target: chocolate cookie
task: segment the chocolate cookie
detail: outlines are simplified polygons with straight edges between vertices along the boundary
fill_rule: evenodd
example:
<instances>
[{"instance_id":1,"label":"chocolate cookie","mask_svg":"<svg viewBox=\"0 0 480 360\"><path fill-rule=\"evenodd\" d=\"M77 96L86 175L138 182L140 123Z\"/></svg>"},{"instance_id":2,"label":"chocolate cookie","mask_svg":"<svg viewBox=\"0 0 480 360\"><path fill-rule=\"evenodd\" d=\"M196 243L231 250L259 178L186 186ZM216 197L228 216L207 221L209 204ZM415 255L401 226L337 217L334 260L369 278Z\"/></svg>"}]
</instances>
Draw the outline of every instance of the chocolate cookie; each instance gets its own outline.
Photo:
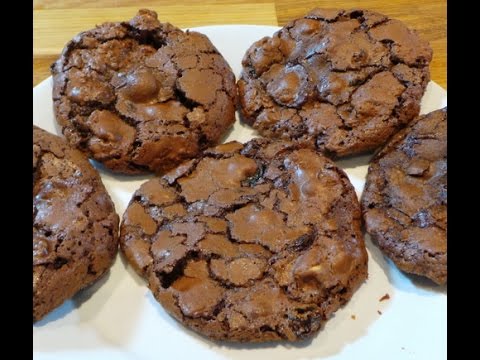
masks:
<instances>
[{"instance_id":1,"label":"chocolate cookie","mask_svg":"<svg viewBox=\"0 0 480 360\"><path fill-rule=\"evenodd\" d=\"M134 195L123 217L120 239L121 248L132 266L149 281L149 286L155 297L172 316L190 328L213 339L255 342L282 340L295 341L313 336L333 313L350 299L354 291L367 278L367 255L360 227L361 215L355 192L345 173L326 158L311 150L289 142L271 142L265 139L256 139L244 144L232 142L206 150L200 158L185 163L163 176L144 183Z\"/></svg>"},{"instance_id":2,"label":"chocolate cookie","mask_svg":"<svg viewBox=\"0 0 480 360\"><path fill-rule=\"evenodd\" d=\"M54 106L57 122L61 125L63 133L71 144L114 171L124 173L162 172L176 166L186 159L193 158L203 149L217 143L234 122L236 97L235 77L226 61L205 35L194 32L184 32L168 23L160 23L155 12L142 9L130 22L106 23L86 32L82 32L66 45L60 58L52 65Z\"/></svg>"},{"instance_id":3,"label":"chocolate cookie","mask_svg":"<svg viewBox=\"0 0 480 360\"><path fill-rule=\"evenodd\" d=\"M405 129L396 134L375 157L370 164L362 199L362 208L367 230L383 251L403 271L425 276L440 284L446 283L447 277L447 107L420 117L415 120Z\"/></svg>"},{"instance_id":4,"label":"chocolate cookie","mask_svg":"<svg viewBox=\"0 0 480 360\"><path fill-rule=\"evenodd\" d=\"M401 22L373 12L364 10L328 10L314 9L302 18L292 21L272 36L263 38L252 45L243 58L243 70L238 85L242 118L266 137L296 140L306 142L330 156L337 157L369 151L384 143L391 135L418 115L422 96L429 81L429 66L432 56L432 51L427 42L421 39Z\"/></svg>"},{"instance_id":5,"label":"chocolate cookie","mask_svg":"<svg viewBox=\"0 0 480 360\"><path fill-rule=\"evenodd\" d=\"M85 155L69 146L66 141L33 125L33 321L37 321L77 292L99 278L110 267L117 252L119 218L115 211L114 206L97 172L90 164Z\"/></svg>"}]
</instances>

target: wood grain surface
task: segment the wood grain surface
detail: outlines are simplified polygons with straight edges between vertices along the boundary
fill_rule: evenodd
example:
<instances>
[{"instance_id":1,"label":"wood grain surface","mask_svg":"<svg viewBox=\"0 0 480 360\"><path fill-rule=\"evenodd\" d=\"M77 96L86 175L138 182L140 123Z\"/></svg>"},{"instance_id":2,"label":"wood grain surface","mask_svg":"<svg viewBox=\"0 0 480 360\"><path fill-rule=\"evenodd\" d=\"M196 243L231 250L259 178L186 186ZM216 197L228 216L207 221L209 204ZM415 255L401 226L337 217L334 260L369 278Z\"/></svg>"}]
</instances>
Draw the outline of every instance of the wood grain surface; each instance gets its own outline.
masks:
<instances>
[{"instance_id":1,"label":"wood grain surface","mask_svg":"<svg viewBox=\"0 0 480 360\"><path fill-rule=\"evenodd\" d=\"M447 29L446 12L446 0L425 0L421 1L403 0L361 0L333 1L311 0L206 0L148 0L144 1L122 0L34 0L33 21L33 45L33 82L34 86L49 76L51 63L57 58L66 42L83 30L91 29L96 25L106 21L129 20L139 8L150 8L158 12L161 21L167 21L181 28L205 25L224 24L244 24L277 25L282 26L292 19L299 17L315 7L332 8L360 8L374 10L404 22L410 27L417 30L423 37L429 41L434 53L431 65L431 79L446 89L447 64L446 53L446 33Z\"/></svg>"}]
</instances>

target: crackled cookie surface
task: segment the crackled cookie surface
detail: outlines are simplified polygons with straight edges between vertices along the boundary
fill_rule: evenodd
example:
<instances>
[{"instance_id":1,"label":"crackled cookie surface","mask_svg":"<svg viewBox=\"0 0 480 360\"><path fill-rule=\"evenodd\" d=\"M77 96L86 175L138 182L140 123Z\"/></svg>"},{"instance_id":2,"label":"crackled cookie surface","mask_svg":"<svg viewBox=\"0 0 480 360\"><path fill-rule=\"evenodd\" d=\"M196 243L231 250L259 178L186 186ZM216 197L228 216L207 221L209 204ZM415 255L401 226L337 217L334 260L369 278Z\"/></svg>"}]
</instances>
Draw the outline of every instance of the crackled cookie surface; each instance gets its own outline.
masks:
<instances>
[{"instance_id":1,"label":"crackled cookie surface","mask_svg":"<svg viewBox=\"0 0 480 360\"><path fill-rule=\"evenodd\" d=\"M243 58L243 70L238 85L242 116L245 121L267 137L304 141L331 156L342 156L364 152L375 148L384 143L395 131L404 126L419 113L420 102L429 79L429 64L433 55L428 43L401 22L373 12L364 10L330 10L314 9L302 18L292 21L272 36L263 38L252 45Z\"/></svg>"},{"instance_id":2,"label":"crackled cookie surface","mask_svg":"<svg viewBox=\"0 0 480 360\"><path fill-rule=\"evenodd\" d=\"M70 143L114 171L124 173L163 172L198 154L201 150L217 143L234 122L236 95L235 78L229 66L206 36L195 32L184 32L167 23L160 23L155 12L141 9L136 16L128 22L102 24L94 29L80 33L66 45L61 57L51 66L54 84L53 96L56 119Z\"/></svg>"},{"instance_id":3,"label":"crackled cookie surface","mask_svg":"<svg viewBox=\"0 0 480 360\"><path fill-rule=\"evenodd\" d=\"M256 342L274 340L296 341L312 336L338 308L349 300L356 289L367 277L367 256L360 227L360 207L353 188L344 172L322 155L289 142L271 142L265 139L257 139L244 144L232 142L208 149L199 158L185 163L161 177L146 182L135 193L123 217L120 239L121 247L131 265L146 278L155 297L171 315L190 328L213 339Z\"/></svg>"},{"instance_id":4,"label":"crackled cookie surface","mask_svg":"<svg viewBox=\"0 0 480 360\"><path fill-rule=\"evenodd\" d=\"M119 219L112 202L97 172L90 164L84 154L68 145L66 141L33 125L33 321L38 320L98 278L109 268L117 252Z\"/></svg>"},{"instance_id":5,"label":"crackled cookie surface","mask_svg":"<svg viewBox=\"0 0 480 360\"><path fill-rule=\"evenodd\" d=\"M391 258L400 269L407 272L425 276L440 284L446 283L447 277L447 109L445 108L420 117L412 122L408 127L395 135L371 162L362 199L362 208L367 230L378 244L385 254Z\"/></svg>"}]
</instances>

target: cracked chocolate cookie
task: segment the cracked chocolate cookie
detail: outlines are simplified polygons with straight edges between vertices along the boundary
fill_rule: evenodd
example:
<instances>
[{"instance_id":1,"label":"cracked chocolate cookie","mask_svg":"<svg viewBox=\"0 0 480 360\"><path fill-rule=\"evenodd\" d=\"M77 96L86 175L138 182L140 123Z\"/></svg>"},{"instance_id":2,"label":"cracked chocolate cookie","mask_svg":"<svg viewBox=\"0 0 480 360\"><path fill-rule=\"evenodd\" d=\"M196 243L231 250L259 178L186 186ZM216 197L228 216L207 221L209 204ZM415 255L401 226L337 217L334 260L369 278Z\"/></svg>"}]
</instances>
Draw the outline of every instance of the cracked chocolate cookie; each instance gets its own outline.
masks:
<instances>
[{"instance_id":1,"label":"cracked chocolate cookie","mask_svg":"<svg viewBox=\"0 0 480 360\"><path fill-rule=\"evenodd\" d=\"M362 196L362 208L367 230L385 254L403 271L425 276L440 284L446 283L447 277L447 107L420 117L415 120L405 129L396 134L374 158L369 167L365 189Z\"/></svg>"},{"instance_id":2,"label":"cracked chocolate cookie","mask_svg":"<svg viewBox=\"0 0 480 360\"><path fill-rule=\"evenodd\" d=\"M97 172L81 152L70 147L64 139L33 126L33 321L37 321L71 297L78 291L96 280L109 269L117 252L119 218L115 211L114 206Z\"/></svg>"},{"instance_id":3,"label":"cracked chocolate cookie","mask_svg":"<svg viewBox=\"0 0 480 360\"><path fill-rule=\"evenodd\" d=\"M265 137L304 141L333 158L369 151L384 143L391 135L418 115L422 96L429 81L429 66L432 56L432 51L428 44L401 22L373 12L364 10L330 10L314 9L302 18L292 21L272 36L263 38L252 45L243 58L243 70L238 85L241 112L244 121L254 127Z\"/></svg>"},{"instance_id":4,"label":"cracked chocolate cookie","mask_svg":"<svg viewBox=\"0 0 480 360\"><path fill-rule=\"evenodd\" d=\"M187 326L212 339L249 342L280 340L296 341L313 336L336 310L350 299L354 291L367 278L367 255L360 226L361 216L360 207L353 188L344 172L328 159L312 150L290 142L256 139L244 144L232 142L206 150L201 157L185 163L161 177L146 182L134 194L126 210L121 227L120 246L132 266L147 279L155 297L172 316Z\"/></svg>"},{"instance_id":5,"label":"cracked chocolate cookie","mask_svg":"<svg viewBox=\"0 0 480 360\"><path fill-rule=\"evenodd\" d=\"M217 143L234 122L236 97L235 77L226 61L205 35L188 31L184 32L168 23L160 23L155 12L141 9L130 22L106 23L86 32L82 32L66 45L60 58L52 65L54 109L57 121L69 143L116 172L131 174L149 172L164 172L197 155L202 150Z\"/></svg>"}]
</instances>

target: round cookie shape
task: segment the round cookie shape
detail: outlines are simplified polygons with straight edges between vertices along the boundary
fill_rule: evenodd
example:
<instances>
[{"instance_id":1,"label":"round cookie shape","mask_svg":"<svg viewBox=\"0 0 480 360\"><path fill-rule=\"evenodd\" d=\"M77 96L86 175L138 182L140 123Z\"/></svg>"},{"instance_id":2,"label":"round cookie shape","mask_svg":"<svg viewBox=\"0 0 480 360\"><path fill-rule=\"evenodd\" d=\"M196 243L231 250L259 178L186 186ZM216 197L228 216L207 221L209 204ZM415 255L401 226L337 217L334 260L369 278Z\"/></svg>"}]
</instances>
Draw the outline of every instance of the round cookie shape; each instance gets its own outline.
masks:
<instances>
[{"instance_id":1,"label":"round cookie shape","mask_svg":"<svg viewBox=\"0 0 480 360\"><path fill-rule=\"evenodd\" d=\"M420 102L430 78L429 67L433 52L428 44L401 22L368 10L330 10L314 9L302 18L294 20L286 25L271 37L264 37L250 46L242 61L243 69L238 84L240 110L244 121L259 131L262 136L305 142L331 157L340 157L369 151L381 145L399 129L403 127L419 113Z\"/></svg>"},{"instance_id":2,"label":"round cookie shape","mask_svg":"<svg viewBox=\"0 0 480 360\"><path fill-rule=\"evenodd\" d=\"M33 322L37 321L83 288L91 284L109 269L117 252L119 218L115 211L114 206L98 174L83 153L71 147L64 139L33 126Z\"/></svg>"},{"instance_id":3,"label":"round cookie shape","mask_svg":"<svg viewBox=\"0 0 480 360\"><path fill-rule=\"evenodd\" d=\"M403 271L427 277L439 284L445 284L447 280L447 107L419 117L411 122L409 126L393 136L385 146L370 163L364 191L362 197L362 210L367 230L385 254Z\"/></svg>"},{"instance_id":4,"label":"round cookie shape","mask_svg":"<svg viewBox=\"0 0 480 360\"><path fill-rule=\"evenodd\" d=\"M116 172L131 174L150 172L162 173L195 156L202 150L217 143L234 122L236 98L235 76L226 61L205 35L188 31L184 32L168 23L160 23L154 11L140 10L136 16L128 22L105 23L91 30L80 33L66 45L60 57L52 66L54 107L56 119L69 143Z\"/></svg>"},{"instance_id":5,"label":"round cookie shape","mask_svg":"<svg viewBox=\"0 0 480 360\"><path fill-rule=\"evenodd\" d=\"M360 226L361 214L356 194L345 173L331 161L313 150L291 142L254 139L245 144L230 142L206 150L201 157L183 164L161 177L146 182L134 194L124 214L120 232L120 246L129 262L139 274L146 278L155 297L171 315L188 327L212 339L245 342L257 342L283 340L296 341L313 336L333 313L350 299L354 292L367 277L367 255Z\"/></svg>"}]
</instances>

